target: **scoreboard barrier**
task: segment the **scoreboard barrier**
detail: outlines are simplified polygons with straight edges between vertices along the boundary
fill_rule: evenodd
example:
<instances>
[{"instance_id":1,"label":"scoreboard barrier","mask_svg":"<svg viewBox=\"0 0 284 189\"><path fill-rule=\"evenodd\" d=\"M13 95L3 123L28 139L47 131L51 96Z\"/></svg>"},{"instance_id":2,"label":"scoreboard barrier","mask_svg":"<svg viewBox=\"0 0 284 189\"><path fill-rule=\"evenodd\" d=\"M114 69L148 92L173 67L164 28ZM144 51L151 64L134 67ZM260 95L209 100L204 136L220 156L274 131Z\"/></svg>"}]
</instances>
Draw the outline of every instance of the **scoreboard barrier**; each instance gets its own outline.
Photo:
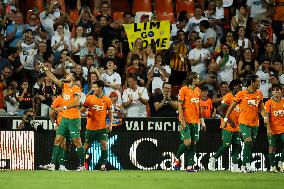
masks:
<instances>
[{"instance_id":1,"label":"scoreboard barrier","mask_svg":"<svg viewBox=\"0 0 284 189\"><path fill-rule=\"evenodd\" d=\"M178 130L178 122L176 118L126 118L123 122L123 126L115 127L109 135L109 140L108 147L109 151L108 166L111 169L124 170L172 170L172 165L174 161L174 156L181 142ZM55 137L55 132L52 125L48 119L44 117L37 118L35 122L43 127L43 130L37 131L14 130L21 121L21 117L0 117L0 169L10 169L14 170L18 169L31 170L38 169L39 165L44 165L50 163L53 145L53 141ZM222 142L221 139L220 119L206 119L207 131L205 132L200 131L200 138L197 144L197 152L195 158L195 167L201 170L206 169L209 157L215 153ZM258 134L256 142L253 146L252 161L252 167L259 171L264 171L268 170L268 148L266 132L266 128L262 124L259 128ZM100 146L98 142L94 142L88 152L87 164L90 170L99 169L98 163L100 156ZM67 161L66 165L68 169L76 169L78 165L78 159L74 147L71 143L68 153ZM230 169L232 163L229 151L218 159L217 170L223 170ZM81 133L82 141L84 141L84 135L86 119L82 117L82 129ZM182 170L186 165L187 159L182 155ZM277 153L276 160L278 161L281 153Z\"/></svg>"}]
</instances>

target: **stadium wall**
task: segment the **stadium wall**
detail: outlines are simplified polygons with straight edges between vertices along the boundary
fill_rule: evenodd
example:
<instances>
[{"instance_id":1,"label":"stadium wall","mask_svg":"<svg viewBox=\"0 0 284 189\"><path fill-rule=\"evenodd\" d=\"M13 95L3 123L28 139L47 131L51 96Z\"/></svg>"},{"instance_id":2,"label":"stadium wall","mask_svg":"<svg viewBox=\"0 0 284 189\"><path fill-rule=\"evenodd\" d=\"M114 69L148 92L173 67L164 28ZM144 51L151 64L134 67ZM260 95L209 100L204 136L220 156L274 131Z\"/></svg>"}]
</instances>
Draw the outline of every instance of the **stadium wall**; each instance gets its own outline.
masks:
<instances>
[{"instance_id":1,"label":"stadium wall","mask_svg":"<svg viewBox=\"0 0 284 189\"><path fill-rule=\"evenodd\" d=\"M114 128L112 133L109 136L109 168L121 170L130 169L153 170L171 170L174 159L174 154L177 150L180 143L180 136L178 130L178 123L176 118L127 118L122 126ZM51 158L51 154L55 132L47 118L40 118L35 121L43 126L44 130L40 131L33 131L13 130L21 120L17 117L0 117L1 126L0 137L0 169L38 169L39 165L49 164ZM197 145L197 153L195 157L196 166L200 169L207 169L208 158L216 151L221 144L221 139L220 120L216 119L206 119L207 132L200 132L200 139ZM268 164L267 152L268 148L267 144L266 129L261 125L259 129L257 140L253 147L252 166L261 171L267 170ZM98 142L95 142L90 149L87 164L90 170L97 169L100 155L100 147ZM71 144L67 161L67 167L74 170L78 164L78 159L74 148ZM231 164L230 155L228 151L223 157L219 158L217 169L222 170L229 169ZM85 123L87 119L82 119L82 138L84 138ZM187 160L182 157L183 166ZM280 155L278 153L277 161Z\"/></svg>"}]
</instances>

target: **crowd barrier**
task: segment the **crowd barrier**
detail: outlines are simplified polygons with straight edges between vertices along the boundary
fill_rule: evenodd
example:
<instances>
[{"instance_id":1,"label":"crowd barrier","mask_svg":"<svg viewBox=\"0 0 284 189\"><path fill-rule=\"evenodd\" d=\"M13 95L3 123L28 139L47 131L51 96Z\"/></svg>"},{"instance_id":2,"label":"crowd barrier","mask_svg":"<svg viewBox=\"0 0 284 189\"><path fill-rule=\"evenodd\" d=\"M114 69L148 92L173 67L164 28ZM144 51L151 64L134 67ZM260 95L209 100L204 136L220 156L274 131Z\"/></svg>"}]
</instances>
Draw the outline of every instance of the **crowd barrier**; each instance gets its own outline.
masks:
<instances>
[{"instance_id":1,"label":"crowd barrier","mask_svg":"<svg viewBox=\"0 0 284 189\"><path fill-rule=\"evenodd\" d=\"M176 118L126 118L121 127L115 127L109 135L109 152L108 167L112 169L123 170L139 169L144 170L171 170L174 159L174 154L177 150L180 143L180 136L178 130L178 123ZM22 169L29 170L38 169L39 165L46 164L50 162L55 132L47 118L40 118L35 121L42 125L45 130L37 131L32 131L14 130L21 121L21 117L0 117L0 169ZM220 119L206 119L207 132L200 132L200 139L197 145L197 152L195 158L196 168L203 169L207 169L208 158L215 152L221 144L221 131L219 127L220 123ZM252 165L257 170L262 171L266 171L268 167L268 160L267 156L268 148L265 126L260 125L256 142L253 146ZM100 155L100 146L96 141L89 150L89 170L97 169ZM67 160L67 169L75 169L78 164L78 159L74 147L71 146ZM222 170L229 169L231 165L230 153L228 152L219 159L217 169ZM85 124L86 119L82 117L82 140L84 137ZM187 160L182 155L182 168ZM277 152L277 161L281 155Z\"/></svg>"}]
</instances>

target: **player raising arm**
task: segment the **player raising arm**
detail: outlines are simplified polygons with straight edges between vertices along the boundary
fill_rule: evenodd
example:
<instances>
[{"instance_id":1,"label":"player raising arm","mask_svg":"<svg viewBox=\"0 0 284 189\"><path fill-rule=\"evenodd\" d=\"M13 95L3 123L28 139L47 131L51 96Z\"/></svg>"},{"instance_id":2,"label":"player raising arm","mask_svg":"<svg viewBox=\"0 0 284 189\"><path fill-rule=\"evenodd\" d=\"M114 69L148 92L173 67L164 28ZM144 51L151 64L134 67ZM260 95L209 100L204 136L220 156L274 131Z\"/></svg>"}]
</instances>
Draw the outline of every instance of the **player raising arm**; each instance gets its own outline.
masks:
<instances>
[{"instance_id":1,"label":"player raising arm","mask_svg":"<svg viewBox=\"0 0 284 189\"><path fill-rule=\"evenodd\" d=\"M72 72L67 75L64 81L64 83L59 80L40 62L40 66L51 80L60 87L62 88L62 92L63 102L61 106L55 109L56 113L62 112L62 119L58 128L56 132L56 136L53 149L51 162L51 166L49 170L54 171L55 169L55 165L57 162L60 150L60 146L62 143L65 137L70 136L74 145L77 149L80 165L77 170L80 171L85 170L83 165L84 161L84 149L82 145L80 136L81 122L81 116L78 107L80 104L80 97L81 89L77 86L76 82L79 80L76 74Z\"/></svg>"},{"instance_id":2,"label":"player raising arm","mask_svg":"<svg viewBox=\"0 0 284 189\"><path fill-rule=\"evenodd\" d=\"M94 83L93 87L94 93L93 95L89 95L80 110L81 112L85 112L88 108L87 121L85 136L85 140L84 147L85 151L87 151L95 140L99 141L101 145L101 155L100 162L102 171L106 171L106 164L108 156L108 150L107 146L108 138L108 132L112 132L112 126L113 118L111 109L112 105L111 100L109 97L103 95L104 81L99 80ZM109 126L106 125L106 120L107 114L109 117Z\"/></svg>"},{"instance_id":3,"label":"player raising arm","mask_svg":"<svg viewBox=\"0 0 284 189\"><path fill-rule=\"evenodd\" d=\"M206 126L204 120L201 116L200 95L200 89L196 86L199 82L199 78L198 73L192 72L188 74L185 82L185 86L180 89L179 94L179 105L178 110L179 114L180 128L181 139L183 142L179 147L178 151L176 155L176 160L174 164L174 169L180 169L180 157L184 152L186 157L188 155L188 166L186 170L189 172L196 172L193 166L194 164L195 147L197 142L199 138L199 130L198 125L201 121L202 129L206 131Z\"/></svg>"},{"instance_id":4,"label":"player raising arm","mask_svg":"<svg viewBox=\"0 0 284 189\"><path fill-rule=\"evenodd\" d=\"M211 171L215 171L215 163L218 158L222 155L223 155L226 150L230 148L230 147L232 143L232 164L233 162L232 172L240 172L240 169L238 167L238 157L240 153L241 150L240 131L238 120L240 110L238 106L236 106L233 111L230 115L228 119L227 124L223 127L222 128L222 123L225 120L221 119L222 137L223 143L222 145L213 156L209 159L208 168ZM241 91L242 87L242 84L240 80L232 80L229 85L231 92L228 93L223 97L220 110L219 109L219 113L223 119L225 116L225 113L228 108L234 101L235 96L237 92Z\"/></svg>"},{"instance_id":5,"label":"player raising arm","mask_svg":"<svg viewBox=\"0 0 284 189\"><path fill-rule=\"evenodd\" d=\"M279 167L281 172L283 172L284 170L284 100L282 97L282 87L279 85L273 85L272 88L272 98L266 102L265 106L268 118L267 125L267 132L269 148L269 153L270 167L271 167L270 171L274 172L278 172L277 171L275 163L275 154L277 143L279 139L281 140L282 144L281 157L281 161L279 161Z\"/></svg>"},{"instance_id":6,"label":"player raising arm","mask_svg":"<svg viewBox=\"0 0 284 189\"><path fill-rule=\"evenodd\" d=\"M234 101L229 107L221 127L224 127L228 120L235 107L239 104L240 110L239 119L238 119L240 127L241 134L243 138L244 143L243 156L243 162L242 171L244 172L253 173L251 166L252 144L256 139L259 123L259 118L258 114L260 108L260 112L266 123L267 119L264 106L262 93L258 90L260 82L258 75L250 75L247 79L247 89L241 91L237 93Z\"/></svg>"}]
</instances>

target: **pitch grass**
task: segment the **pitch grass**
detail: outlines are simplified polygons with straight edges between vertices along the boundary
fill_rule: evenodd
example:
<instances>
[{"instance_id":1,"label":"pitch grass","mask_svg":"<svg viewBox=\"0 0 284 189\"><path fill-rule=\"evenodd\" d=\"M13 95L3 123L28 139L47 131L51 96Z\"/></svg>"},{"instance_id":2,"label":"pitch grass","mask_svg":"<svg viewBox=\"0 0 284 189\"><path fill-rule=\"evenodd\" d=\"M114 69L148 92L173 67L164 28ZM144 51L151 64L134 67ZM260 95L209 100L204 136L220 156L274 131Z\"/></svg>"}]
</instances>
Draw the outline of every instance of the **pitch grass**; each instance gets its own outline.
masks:
<instances>
[{"instance_id":1,"label":"pitch grass","mask_svg":"<svg viewBox=\"0 0 284 189\"><path fill-rule=\"evenodd\" d=\"M189 173L182 171L112 171L106 172L96 171L74 172L76 171L66 172L61 172L57 171L53 172L45 171L0 171L0 189L73 189L91 189L95 188L106 189L145 189L149 188L158 189L163 189L167 188L174 189L181 189L185 188L189 189L195 187L195 189L212 188L222 189L220 188L233 189L237 188L262 189L271 189L284 188L284 173L280 173L258 172L251 174L232 173L227 171L217 171L215 172L203 171L196 173Z\"/></svg>"}]
</instances>

